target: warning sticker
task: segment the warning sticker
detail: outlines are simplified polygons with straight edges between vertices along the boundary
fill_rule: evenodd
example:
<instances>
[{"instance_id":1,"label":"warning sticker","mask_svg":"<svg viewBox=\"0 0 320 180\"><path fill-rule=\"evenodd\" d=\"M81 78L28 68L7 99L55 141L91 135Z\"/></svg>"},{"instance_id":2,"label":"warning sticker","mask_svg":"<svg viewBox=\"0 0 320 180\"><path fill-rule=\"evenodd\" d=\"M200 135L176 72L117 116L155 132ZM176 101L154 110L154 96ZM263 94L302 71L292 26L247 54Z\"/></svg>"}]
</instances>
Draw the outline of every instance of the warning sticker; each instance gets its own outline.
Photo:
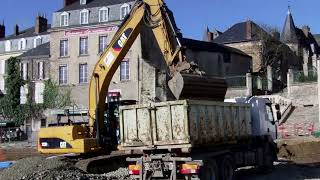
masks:
<instances>
[{"instance_id":1,"label":"warning sticker","mask_svg":"<svg viewBox=\"0 0 320 180\"><path fill-rule=\"evenodd\" d=\"M109 51L106 56L106 57L105 61L104 61L108 68L113 62L115 57L114 56L112 52L110 51Z\"/></svg>"}]
</instances>

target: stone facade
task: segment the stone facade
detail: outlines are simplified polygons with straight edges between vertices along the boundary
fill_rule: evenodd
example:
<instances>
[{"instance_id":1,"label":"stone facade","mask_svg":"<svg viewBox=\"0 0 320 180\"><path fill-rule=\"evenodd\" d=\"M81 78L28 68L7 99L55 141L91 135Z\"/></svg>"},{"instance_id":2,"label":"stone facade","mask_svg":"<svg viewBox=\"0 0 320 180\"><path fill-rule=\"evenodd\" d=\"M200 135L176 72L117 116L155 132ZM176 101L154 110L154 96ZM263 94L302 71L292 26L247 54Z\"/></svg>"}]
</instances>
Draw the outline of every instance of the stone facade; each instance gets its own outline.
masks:
<instances>
[{"instance_id":1,"label":"stone facade","mask_svg":"<svg viewBox=\"0 0 320 180\"><path fill-rule=\"evenodd\" d=\"M295 53L298 57L303 71L305 76L309 76L309 74L314 72L317 67L317 60L320 54L320 48L315 38L311 32L310 27L308 26L304 26L300 29L301 28L296 27L292 16L291 10L289 8L287 15L282 32L281 36L281 40L282 42L287 44Z\"/></svg>"},{"instance_id":2,"label":"stone facade","mask_svg":"<svg viewBox=\"0 0 320 180\"><path fill-rule=\"evenodd\" d=\"M6 37L0 38L0 91L5 93L5 86L6 62L10 57L15 57L19 56L25 52L36 47L41 44L43 44L49 42L49 36L48 29L51 26L47 24L47 20L43 17L39 16L36 19L36 23L34 27L29 28L25 30L20 31L18 25L15 26L15 33ZM46 28L43 27L45 26Z\"/></svg>"},{"instance_id":3,"label":"stone facade","mask_svg":"<svg viewBox=\"0 0 320 180\"><path fill-rule=\"evenodd\" d=\"M240 50L251 56L252 56L252 72L257 73L261 76L266 79L268 76L273 77L269 80L273 81L275 80L284 85L286 84L287 78L286 76L289 68L294 68L299 69L302 65L298 62L298 58L292 50L286 45L280 41L279 37L279 33L273 32L274 33L269 33L252 21L248 20L248 21L237 23L215 39L213 41L223 44L226 46L232 47ZM271 53L275 54L280 52L279 59L271 61L266 58L267 54L271 56L270 52ZM273 73L268 75L267 68L268 66L272 68L268 73ZM277 49L281 49L278 52Z\"/></svg>"},{"instance_id":4,"label":"stone facade","mask_svg":"<svg viewBox=\"0 0 320 180\"><path fill-rule=\"evenodd\" d=\"M59 83L59 67L63 66L67 66L67 78L66 83L60 84L60 88L71 89L71 97L76 106L69 109L72 113L74 107L79 112L86 114L88 103L88 84L94 67L100 56L99 49L99 37L103 36L107 36L108 45L121 22L120 15L120 8L128 3L132 8L133 2L128 2L125 4L119 4L89 8L89 23L85 25L79 23L80 12L84 8L67 11L68 6L54 13L50 38L50 49L51 53L50 62L50 78ZM128 63L129 73L128 79L121 79L121 67L115 72L109 88L109 94L116 92L120 94L120 99L134 101L140 103L173 100L173 95L168 91L167 82L169 77L167 72L168 68L156 41L153 33L151 29L143 25L140 34L135 41L124 59ZM251 66L251 57L248 55L238 50L213 43L209 43L193 40L183 39L183 46L187 48L186 55L188 60L198 63L200 67L207 75L223 77L227 75L244 75ZM110 16L108 22L98 23L98 11L105 6L109 9ZM79 55L80 39L83 37L88 38L88 53L84 55ZM87 64L87 75L88 81L85 83L80 83L80 64ZM68 54L62 57L60 53L61 49L60 46L61 40L68 40ZM61 27L61 16L67 12L69 15L69 25ZM63 110L51 111L52 114L63 115Z\"/></svg>"}]
</instances>

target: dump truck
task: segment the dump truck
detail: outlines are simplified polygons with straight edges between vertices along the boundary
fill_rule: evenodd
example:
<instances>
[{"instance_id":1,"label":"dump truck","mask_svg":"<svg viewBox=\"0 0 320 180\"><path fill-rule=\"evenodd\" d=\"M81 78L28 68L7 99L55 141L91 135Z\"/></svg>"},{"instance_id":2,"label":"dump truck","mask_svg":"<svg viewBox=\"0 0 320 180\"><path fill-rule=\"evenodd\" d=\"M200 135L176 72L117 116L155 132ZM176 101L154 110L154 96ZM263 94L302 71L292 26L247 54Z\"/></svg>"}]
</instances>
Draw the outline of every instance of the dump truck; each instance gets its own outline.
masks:
<instances>
[{"instance_id":1,"label":"dump truck","mask_svg":"<svg viewBox=\"0 0 320 180\"><path fill-rule=\"evenodd\" d=\"M122 149L128 154L132 154L132 157L127 157L129 172L132 179L150 179L154 178L177 179L214 179L229 180L234 178L234 173L237 168L247 166L258 166L268 168L272 167L273 163L277 158L277 149L272 137L276 136L275 125L278 118L280 118L279 112L273 112L273 108L271 102L267 99L256 97L252 97L248 99L244 98L235 99L233 103L197 100L184 100L136 105L124 106L120 107L120 121L121 143ZM137 153L142 155L136 158Z\"/></svg>"}]
</instances>

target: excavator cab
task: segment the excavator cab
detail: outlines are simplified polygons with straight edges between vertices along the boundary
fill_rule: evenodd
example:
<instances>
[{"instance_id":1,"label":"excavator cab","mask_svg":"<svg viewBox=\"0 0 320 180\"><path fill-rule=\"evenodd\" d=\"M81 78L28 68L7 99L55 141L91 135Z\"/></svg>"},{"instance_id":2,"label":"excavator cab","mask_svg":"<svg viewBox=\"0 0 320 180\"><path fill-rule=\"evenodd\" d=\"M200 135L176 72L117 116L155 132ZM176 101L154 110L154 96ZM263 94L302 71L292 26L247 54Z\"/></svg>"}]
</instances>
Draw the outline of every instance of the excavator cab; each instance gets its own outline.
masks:
<instances>
[{"instance_id":1,"label":"excavator cab","mask_svg":"<svg viewBox=\"0 0 320 180\"><path fill-rule=\"evenodd\" d=\"M87 126L81 126L75 125L69 126L42 128L39 132L39 152L44 153L85 153L98 151L102 149L113 149L112 141L117 141L114 139L112 140L108 132L112 134L116 131L117 125L110 122L105 123L105 102L108 95L108 89L113 76L120 65L123 59L140 33L142 28L146 27L151 29L163 57L166 62L169 76L168 86L172 93L172 96L178 99L199 99L223 101L226 92L227 86L224 79L208 77L198 71L196 65L190 63L185 54L183 44L181 41L182 34L178 32L172 13L167 7L163 0L138 0L115 34L109 45L100 57L95 66L90 80L89 89L89 105L88 109L89 122Z\"/></svg>"}]
</instances>

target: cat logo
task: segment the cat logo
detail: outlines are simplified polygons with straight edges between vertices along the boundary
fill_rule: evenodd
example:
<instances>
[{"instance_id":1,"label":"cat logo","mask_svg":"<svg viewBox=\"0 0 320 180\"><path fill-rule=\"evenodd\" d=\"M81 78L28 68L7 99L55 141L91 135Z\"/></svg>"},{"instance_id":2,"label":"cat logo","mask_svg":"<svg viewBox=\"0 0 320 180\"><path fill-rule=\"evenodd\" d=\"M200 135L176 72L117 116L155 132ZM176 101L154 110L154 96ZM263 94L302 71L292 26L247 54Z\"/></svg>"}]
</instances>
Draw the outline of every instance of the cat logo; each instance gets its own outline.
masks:
<instances>
[{"instance_id":1,"label":"cat logo","mask_svg":"<svg viewBox=\"0 0 320 180\"><path fill-rule=\"evenodd\" d=\"M124 46L128 39L128 38L130 35L132 31L132 28L130 28L124 31L124 32L116 42L113 47L113 50L118 52L121 51L121 50Z\"/></svg>"}]
</instances>

